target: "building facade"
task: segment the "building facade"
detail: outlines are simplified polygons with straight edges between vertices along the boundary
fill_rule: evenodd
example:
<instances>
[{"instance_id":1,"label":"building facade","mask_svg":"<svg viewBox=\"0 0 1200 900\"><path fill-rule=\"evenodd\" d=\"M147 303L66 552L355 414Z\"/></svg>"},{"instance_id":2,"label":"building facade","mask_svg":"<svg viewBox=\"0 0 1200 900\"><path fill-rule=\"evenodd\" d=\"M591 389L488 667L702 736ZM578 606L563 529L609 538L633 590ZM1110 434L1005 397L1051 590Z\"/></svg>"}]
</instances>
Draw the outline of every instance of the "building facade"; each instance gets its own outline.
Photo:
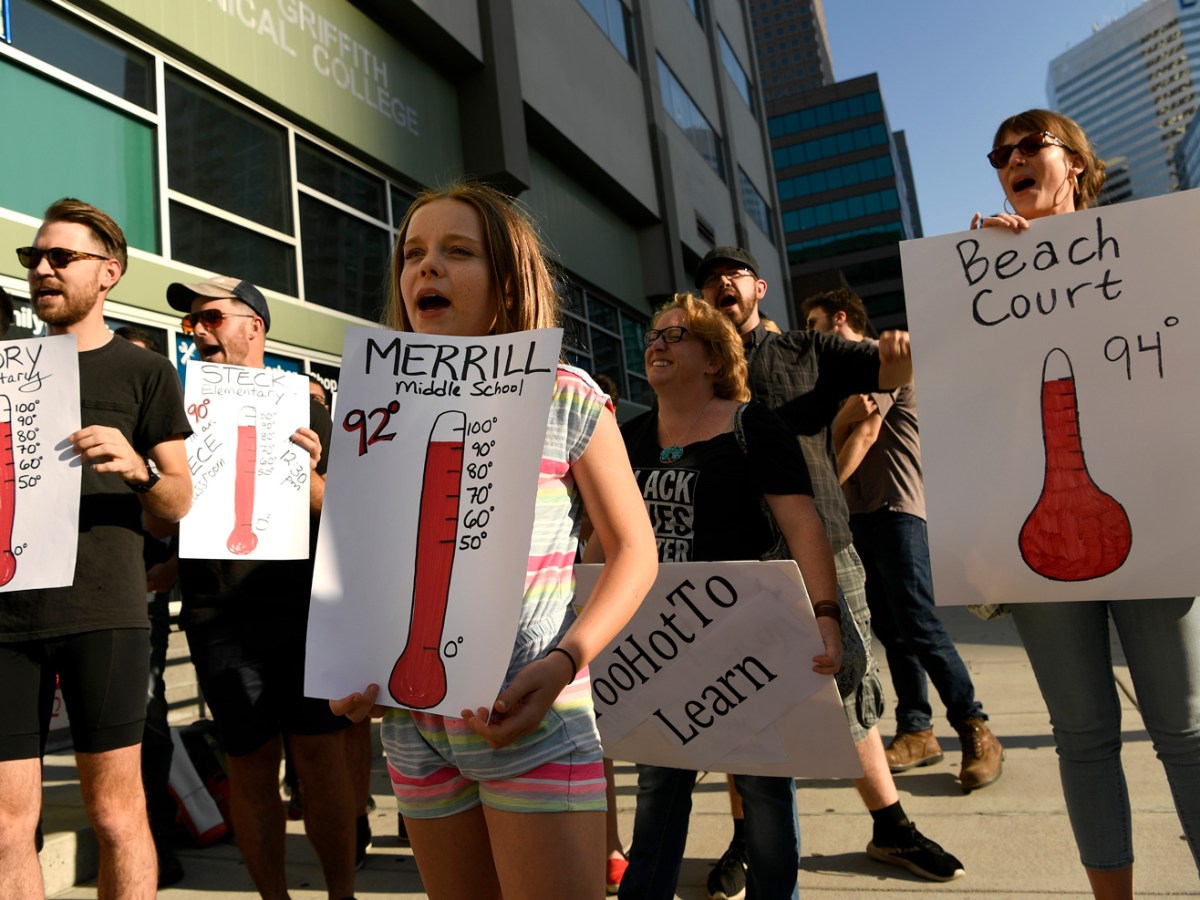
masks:
<instances>
[{"instance_id":1,"label":"building facade","mask_svg":"<svg viewBox=\"0 0 1200 900\"><path fill-rule=\"evenodd\" d=\"M808 91L834 82L833 66L821 0L751 0L750 4L763 87L763 95L769 103Z\"/></svg>"},{"instance_id":2,"label":"building facade","mask_svg":"<svg viewBox=\"0 0 1200 900\"><path fill-rule=\"evenodd\" d=\"M768 124L793 291L798 302L818 291L849 285L864 301L875 329L906 327L899 241L922 237L904 133L890 130L877 75L872 74L813 89L769 104Z\"/></svg>"},{"instance_id":3,"label":"building facade","mask_svg":"<svg viewBox=\"0 0 1200 900\"><path fill-rule=\"evenodd\" d=\"M1106 162L1109 178L1099 201L1106 203L1149 197L1176 190L1180 185L1174 152L1196 112L1196 82L1200 69L1200 5L1194 0L1147 0L1122 17L1097 30L1091 37L1050 61L1046 90L1051 106L1074 119L1085 129L1097 152Z\"/></svg>"},{"instance_id":4,"label":"building facade","mask_svg":"<svg viewBox=\"0 0 1200 900\"><path fill-rule=\"evenodd\" d=\"M152 329L180 367L193 350L163 296L167 283L228 273L262 286L271 302L270 364L320 374L335 391L344 328L378 322L396 230L415 192L465 176L480 177L515 194L535 218L560 268L567 307L567 356L589 370L612 375L633 409L648 402L640 336L657 301L689 286L696 263L715 244L737 242L755 252L769 281L784 282L769 150L746 5L738 0L63 0L0 0L0 112L11 125L0 155L0 246L28 245L44 209L59 196L76 196L109 211L123 227L132 247L129 272L109 298L110 318ZM17 336L41 333L26 301L25 274L10 251L0 255L0 283L19 300ZM787 322L787 294L777 293L771 314Z\"/></svg>"}]
</instances>

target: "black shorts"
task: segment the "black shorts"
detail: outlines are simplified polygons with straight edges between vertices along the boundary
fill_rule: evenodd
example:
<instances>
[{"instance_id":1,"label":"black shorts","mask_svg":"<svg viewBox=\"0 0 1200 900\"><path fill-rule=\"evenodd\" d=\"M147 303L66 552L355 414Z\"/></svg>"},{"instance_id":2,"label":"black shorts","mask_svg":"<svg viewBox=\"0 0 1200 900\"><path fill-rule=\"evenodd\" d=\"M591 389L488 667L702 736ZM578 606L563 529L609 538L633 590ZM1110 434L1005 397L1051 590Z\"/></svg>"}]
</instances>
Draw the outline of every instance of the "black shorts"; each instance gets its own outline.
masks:
<instances>
[{"instance_id":1,"label":"black shorts","mask_svg":"<svg viewBox=\"0 0 1200 900\"><path fill-rule=\"evenodd\" d=\"M211 709L222 748L231 756L248 755L279 734L318 735L336 732L351 724L347 718L332 714L326 699L306 698L303 692L306 621L296 615L238 621L221 620L189 626L185 632L205 701Z\"/></svg>"},{"instance_id":2,"label":"black shorts","mask_svg":"<svg viewBox=\"0 0 1200 900\"><path fill-rule=\"evenodd\" d=\"M55 674L59 675L75 751L89 753L104 752L141 743L146 710L149 663L149 632L144 627L94 631L47 639L0 644L0 761L41 758L48 736L55 689Z\"/></svg>"}]
</instances>

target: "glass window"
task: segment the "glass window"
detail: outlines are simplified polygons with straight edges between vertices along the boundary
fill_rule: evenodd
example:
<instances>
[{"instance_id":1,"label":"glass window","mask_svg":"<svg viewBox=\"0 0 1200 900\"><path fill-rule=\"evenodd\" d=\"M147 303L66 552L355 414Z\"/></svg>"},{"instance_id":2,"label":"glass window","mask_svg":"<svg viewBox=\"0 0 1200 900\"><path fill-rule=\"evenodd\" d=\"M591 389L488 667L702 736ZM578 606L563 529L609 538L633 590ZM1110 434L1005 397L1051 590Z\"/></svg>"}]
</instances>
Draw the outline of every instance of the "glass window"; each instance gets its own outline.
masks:
<instances>
[{"instance_id":1,"label":"glass window","mask_svg":"<svg viewBox=\"0 0 1200 900\"><path fill-rule=\"evenodd\" d=\"M159 253L158 184L155 130L150 125L0 58L0 121L19 124L19 136L10 130L0 142L0 173L0 206L40 219L51 200L63 196L81 197L109 213L121 226L130 245L155 253ZM87 136L78 140L52 138L64 134L65 127L70 135ZM47 140L36 140L32 136L51 137Z\"/></svg>"},{"instance_id":2,"label":"glass window","mask_svg":"<svg viewBox=\"0 0 1200 900\"><path fill-rule=\"evenodd\" d=\"M386 187L383 181L370 175L340 158L301 138L296 139L297 175L299 182L317 190L380 221L387 222L386 197Z\"/></svg>"},{"instance_id":3,"label":"glass window","mask_svg":"<svg viewBox=\"0 0 1200 900\"><path fill-rule=\"evenodd\" d=\"M741 64L722 30L718 29L718 35L721 59L724 67L739 94L748 107L753 110L751 81Z\"/></svg>"},{"instance_id":4,"label":"glass window","mask_svg":"<svg viewBox=\"0 0 1200 900\"><path fill-rule=\"evenodd\" d=\"M411 197L401 192L393 186L390 190L392 206L392 226L398 229L412 201Z\"/></svg>"},{"instance_id":5,"label":"glass window","mask_svg":"<svg viewBox=\"0 0 1200 900\"><path fill-rule=\"evenodd\" d=\"M581 4L626 61L635 66L634 56L632 52L633 42L632 19L622 0L580 0Z\"/></svg>"},{"instance_id":6,"label":"glass window","mask_svg":"<svg viewBox=\"0 0 1200 900\"><path fill-rule=\"evenodd\" d=\"M852 118L861 116L866 113L866 107L863 95L859 95L850 98L846 101L847 107L847 116Z\"/></svg>"},{"instance_id":7,"label":"glass window","mask_svg":"<svg viewBox=\"0 0 1200 900\"><path fill-rule=\"evenodd\" d=\"M773 240L773 232L771 220L771 211L765 199L743 170L739 166L739 176L743 207L750 219L755 222L764 234Z\"/></svg>"},{"instance_id":8,"label":"glass window","mask_svg":"<svg viewBox=\"0 0 1200 900\"><path fill-rule=\"evenodd\" d=\"M295 248L252 230L244 228L177 202L170 202L172 253L174 259L211 271L251 281L257 285L291 296L297 295Z\"/></svg>"},{"instance_id":9,"label":"glass window","mask_svg":"<svg viewBox=\"0 0 1200 900\"><path fill-rule=\"evenodd\" d=\"M673 120L683 129L689 140L719 176L724 178L722 145L717 134L660 55L657 59L664 107Z\"/></svg>"},{"instance_id":10,"label":"glass window","mask_svg":"<svg viewBox=\"0 0 1200 900\"><path fill-rule=\"evenodd\" d=\"M301 240L306 298L310 301L372 321L380 321L385 299L391 238L387 231L305 195L300 195Z\"/></svg>"},{"instance_id":11,"label":"glass window","mask_svg":"<svg viewBox=\"0 0 1200 900\"><path fill-rule=\"evenodd\" d=\"M172 189L281 232L292 233L291 181L285 129L226 99L182 75L169 70L166 80L166 125L168 156L168 184Z\"/></svg>"},{"instance_id":12,"label":"glass window","mask_svg":"<svg viewBox=\"0 0 1200 900\"><path fill-rule=\"evenodd\" d=\"M41 0L11 0L9 6L12 45L29 54L147 110L155 111L155 102L152 61L150 56L135 50L106 33L97 29Z\"/></svg>"}]
</instances>

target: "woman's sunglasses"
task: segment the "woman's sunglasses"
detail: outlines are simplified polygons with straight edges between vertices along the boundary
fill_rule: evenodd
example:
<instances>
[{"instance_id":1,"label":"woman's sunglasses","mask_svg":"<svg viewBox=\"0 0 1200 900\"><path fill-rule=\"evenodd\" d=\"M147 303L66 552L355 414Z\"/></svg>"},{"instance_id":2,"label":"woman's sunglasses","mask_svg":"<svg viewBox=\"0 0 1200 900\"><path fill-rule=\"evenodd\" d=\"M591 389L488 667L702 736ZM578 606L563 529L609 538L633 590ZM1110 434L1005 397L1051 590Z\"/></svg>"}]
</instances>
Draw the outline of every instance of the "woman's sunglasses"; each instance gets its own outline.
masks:
<instances>
[{"instance_id":1,"label":"woman's sunglasses","mask_svg":"<svg viewBox=\"0 0 1200 900\"><path fill-rule=\"evenodd\" d=\"M16 254L20 264L27 269L33 269L40 265L41 259L46 258L54 269L63 269L75 261L87 259L94 260L109 260L110 257L80 251L57 247L44 249L33 247L22 247L16 249Z\"/></svg>"},{"instance_id":2,"label":"woman's sunglasses","mask_svg":"<svg viewBox=\"0 0 1200 900\"><path fill-rule=\"evenodd\" d=\"M197 324L202 323L207 331L212 331L220 327L226 317L238 317L259 318L254 314L242 314L226 313L216 309L207 309L185 315L181 318L181 329L185 335L192 335Z\"/></svg>"},{"instance_id":3,"label":"woman's sunglasses","mask_svg":"<svg viewBox=\"0 0 1200 900\"><path fill-rule=\"evenodd\" d=\"M644 332L643 337L644 344L648 347L654 344L660 337L667 343L675 343L681 341L685 335L690 333L689 329L682 326L669 326L662 329L650 329Z\"/></svg>"},{"instance_id":4,"label":"woman's sunglasses","mask_svg":"<svg viewBox=\"0 0 1200 900\"><path fill-rule=\"evenodd\" d=\"M1056 136L1047 131L1028 135L1017 142L1012 144L1006 144L996 147L987 154L987 158L992 166L997 169L1003 168L1008 162L1014 149L1020 151L1023 157L1028 158L1035 156L1044 148L1048 146L1060 146L1072 152L1068 145Z\"/></svg>"}]
</instances>

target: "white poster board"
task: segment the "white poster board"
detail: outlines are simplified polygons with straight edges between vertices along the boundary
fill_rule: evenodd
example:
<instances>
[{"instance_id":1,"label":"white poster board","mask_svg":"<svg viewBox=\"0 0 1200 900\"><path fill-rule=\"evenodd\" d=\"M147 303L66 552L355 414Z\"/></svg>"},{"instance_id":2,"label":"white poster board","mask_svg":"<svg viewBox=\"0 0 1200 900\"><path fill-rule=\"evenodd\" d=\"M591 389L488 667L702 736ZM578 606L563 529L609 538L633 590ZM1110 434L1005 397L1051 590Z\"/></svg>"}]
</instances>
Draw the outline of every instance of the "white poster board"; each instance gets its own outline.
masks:
<instances>
[{"instance_id":1,"label":"white poster board","mask_svg":"<svg viewBox=\"0 0 1200 900\"><path fill-rule=\"evenodd\" d=\"M185 442L193 484L193 507L180 524L180 558L221 559L301 559L309 556L310 456L289 439L297 428L309 426L310 405L307 376L274 369L218 364L194 360L188 361L184 406L194 433Z\"/></svg>"},{"instance_id":2,"label":"white poster board","mask_svg":"<svg viewBox=\"0 0 1200 900\"><path fill-rule=\"evenodd\" d=\"M1200 190L1039 219L1021 234L994 227L900 245L918 391L931 558L937 602L942 605L1188 596L1200 592L1200 567L1194 541L1200 529L1200 477L1194 459L1196 429L1187 404L1200 393L1200 357L1195 353L1200 317L1195 295L1200 276L1196 238L1200 225Z\"/></svg>"},{"instance_id":3,"label":"white poster board","mask_svg":"<svg viewBox=\"0 0 1200 900\"><path fill-rule=\"evenodd\" d=\"M44 338L7 341L0 345L0 592L68 586L74 581L78 541L82 462L67 438L81 427L77 340L72 334Z\"/></svg>"},{"instance_id":4,"label":"white poster board","mask_svg":"<svg viewBox=\"0 0 1200 900\"><path fill-rule=\"evenodd\" d=\"M824 650L800 572L793 560L767 562L664 563L639 610L613 642L590 666L593 699L605 754L609 758L684 769L765 775L820 777L860 777L862 773L834 678L812 672L812 658ZM577 603L585 603L603 566L577 566Z\"/></svg>"},{"instance_id":5,"label":"white poster board","mask_svg":"<svg viewBox=\"0 0 1200 900\"><path fill-rule=\"evenodd\" d=\"M559 328L480 338L434 337L352 327L346 331L340 387L310 607L305 682L307 696L337 698L379 683L380 703L456 716L465 708L490 707L501 686L512 652L523 593L542 452L562 335Z\"/></svg>"}]
</instances>

